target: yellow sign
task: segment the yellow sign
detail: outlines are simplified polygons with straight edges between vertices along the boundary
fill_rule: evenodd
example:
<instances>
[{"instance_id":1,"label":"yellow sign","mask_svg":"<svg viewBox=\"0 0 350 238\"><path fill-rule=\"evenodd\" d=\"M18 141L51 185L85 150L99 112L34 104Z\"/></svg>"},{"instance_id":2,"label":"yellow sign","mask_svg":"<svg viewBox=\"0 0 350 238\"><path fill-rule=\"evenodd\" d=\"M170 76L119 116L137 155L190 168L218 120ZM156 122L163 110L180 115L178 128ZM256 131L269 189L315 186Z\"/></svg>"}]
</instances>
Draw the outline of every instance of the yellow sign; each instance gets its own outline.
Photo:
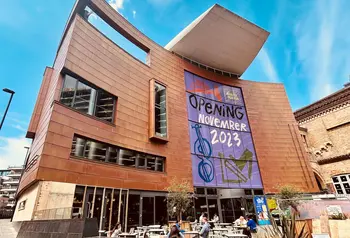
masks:
<instances>
[{"instance_id":1,"label":"yellow sign","mask_svg":"<svg viewBox=\"0 0 350 238\"><path fill-rule=\"evenodd\" d=\"M277 208L277 204L275 199L271 198L267 198L268 209L269 207L270 211L276 209Z\"/></svg>"}]
</instances>

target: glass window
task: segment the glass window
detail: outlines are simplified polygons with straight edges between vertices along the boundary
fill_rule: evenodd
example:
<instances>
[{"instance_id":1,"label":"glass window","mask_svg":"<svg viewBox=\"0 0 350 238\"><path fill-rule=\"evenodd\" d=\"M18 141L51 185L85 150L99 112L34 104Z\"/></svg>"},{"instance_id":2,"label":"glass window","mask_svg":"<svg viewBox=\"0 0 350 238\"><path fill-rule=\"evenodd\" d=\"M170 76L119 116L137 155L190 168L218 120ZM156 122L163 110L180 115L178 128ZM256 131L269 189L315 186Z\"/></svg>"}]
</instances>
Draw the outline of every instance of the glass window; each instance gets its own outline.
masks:
<instances>
[{"instance_id":1,"label":"glass window","mask_svg":"<svg viewBox=\"0 0 350 238\"><path fill-rule=\"evenodd\" d=\"M107 161L113 163L117 163L118 159L118 149L114 147L109 147L109 153L107 159Z\"/></svg>"},{"instance_id":2,"label":"glass window","mask_svg":"<svg viewBox=\"0 0 350 238\"><path fill-rule=\"evenodd\" d=\"M113 122L114 108L115 102L116 100L114 96L107 92L101 89L96 90L96 89L66 74L64 85L62 90L60 102L67 106L71 107L85 114L92 115L109 122Z\"/></svg>"},{"instance_id":3,"label":"glass window","mask_svg":"<svg viewBox=\"0 0 350 238\"><path fill-rule=\"evenodd\" d=\"M77 186L75 192L73 202L72 214L72 218L81 217L82 215L83 200L84 196L84 187L81 186Z\"/></svg>"},{"instance_id":4,"label":"glass window","mask_svg":"<svg viewBox=\"0 0 350 238\"><path fill-rule=\"evenodd\" d=\"M149 170L153 170L154 172L155 168L156 158L152 156L148 156L147 159L147 168L145 169Z\"/></svg>"},{"instance_id":5,"label":"glass window","mask_svg":"<svg viewBox=\"0 0 350 238\"><path fill-rule=\"evenodd\" d=\"M164 170L163 159L158 157L157 156L155 170L161 172L165 171Z\"/></svg>"},{"instance_id":6,"label":"glass window","mask_svg":"<svg viewBox=\"0 0 350 238\"><path fill-rule=\"evenodd\" d=\"M93 160L100 161L104 161L106 160L106 156L107 148L106 144L101 143L93 141L87 141L85 148L84 155L84 157Z\"/></svg>"},{"instance_id":7,"label":"glass window","mask_svg":"<svg viewBox=\"0 0 350 238\"><path fill-rule=\"evenodd\" d=\"M71 155L74 156L83 157L84 155L84 150L86 142L86 140L82 138L74 137L73 140L72 144L72 148Z\"/></svg>"},{"instance_id":8,"label":"glass window","mask_svg":"<svg viewBox=\"0 0 350 238\"><path fill-rule=\"evenodd\" d=\"M96 104L96 109L95 116L99 118L103 119L107 121L112 122L113 118L114 102L114 97L110 94L102 90L99 90L98 93Z\"/></svg>"},{"instance_id":9,"label":"glass window","mask_svg":"<svg viewBox=\"0 0 350 238\"><path fill-rule=\"evenodd\" d=\"M139 153L138 156L138 168L145 168L146 162L146 160L147 156L145 154L141 153Z\"/></svg>"},{"instance_id":10,"label":"glass window","mask_svg":"<svg viewBox=\"0 0 350 238\"><path fill-rule=\"evenodd\" d=\"M207 188L207 195L217 195L217 190L214 188Z\"/></svg>"},{"instance_id":11,"label":"glass window","mask_svg":"<svg viewBox=\"0 0 350 238\"><path fill-rule=\"evenodd\" d=\"M120 149L119 152L119 165L129 166L131 167L135 167L136 163L136 153L133 151L125 149Z\"/></svg>"},{"instance_id":12,"label":"glass window","mask_svg":"<svg viewBox=\"0 0 350 238\"><path fill-rule=\"evenodd\" d=\"M203 188L195 188L195 193L198 194L205 194L205 189Z\"/></svg>"},{"instance_id":13,"label":"glass window","mask_svg":"<svg viewBox=\"0 0 350 238\"><path fill-rule=\"evenodd\" d=\"M77 80L74 78L68 75L66 75L63 87L61 94L61 98L60 101L65 105L71 107L74 97L76 88Z\"/></svg>"},{"instance_id":14,"label":"glass window","mask_svg":"<svg viewBox=\"0 0 350 238\"><path fill-rule=\"evenodd\" d=\"M254 195L263 195L263 190L254 190Z\"/></svg>"},{"instance_id":15,"label":"glass window","mask_svg":"<svg viewBox=\"0 0 350 238\"><path fill-rule=\"evenodd\" d=\"M103 162L119 164L119 165L133 167L155 171L164 172L165 158L151 155L131 150L109 145L108 144L79 137L80 136L74 136L72 144L71 152L71 156L86 158L92 160Z\"/></svg>"},{"instance_id":16,"label":"glass window","mask_svg":"<svg viewBox=\"0 0 350 238\"><path fill-rule=\"evenodd\" d=\"M77 86L76 93L73 105L73 109L74 108L84 113L91 115L93 115L95 102L96 90L80 82L79 82Z\"/></svg>"},{"instance_id":17,"label":"glass window","mask_svg":"<svg viewBox=\"0 0 350 238\"><path fill-rule=\"evenodd\" d=\"M343 174L341 175L340 175L332 177L333 183L337 193L340 194L350 194L350 175L348 174Z\"/></svg>"},{"instance_id":18,"label":"glass window","mask_svg":"<svg viewBox=\"0 0 350 238\"><path fill-rule=\"evenodd\" d=\"M155 89L154 87L155 93L155 132L157 136L163 137L167 137L167 126L166 105L166 88L162 85L156 82L155 83Z\"/></svg>"}]
</instances>

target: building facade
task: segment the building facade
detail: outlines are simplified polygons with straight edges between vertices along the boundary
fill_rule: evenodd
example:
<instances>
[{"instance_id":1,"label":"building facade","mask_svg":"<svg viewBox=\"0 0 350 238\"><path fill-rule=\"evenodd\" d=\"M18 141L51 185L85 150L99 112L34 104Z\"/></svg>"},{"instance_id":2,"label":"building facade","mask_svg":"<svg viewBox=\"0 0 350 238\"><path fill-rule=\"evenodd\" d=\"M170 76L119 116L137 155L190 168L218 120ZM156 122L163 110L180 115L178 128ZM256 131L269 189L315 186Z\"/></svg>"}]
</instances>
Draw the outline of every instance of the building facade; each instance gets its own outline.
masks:
<instances>
[{"instance_id":1,"label":"building facade","mask_svg":"<svg viewBox=\"0 0 350 238\"><path fill-rule=\"evenodd\" d=\"M0 170L0 197L4 197L2 199L2 206L5 208L11 208L13 209L15 205L15 198L16 194L20 181L21 173L22 175L23 166L10 166L6 169Z\"/></svg>"},{"instance_id":2,"label":"building facade","mask_svg":"<svg viewBox=\"0 0 350 238\"><path fill-rule=\"evenodd\" d=\"M218 5L211 7L181 32L165 47L158 45L138 30L103 0L80 1L76 2L65 28L53 66L46 69L27 135L33 140L20 186L17 206L13 220L49 219L76 216L97 217L100 229L108 229L119 220L126 228L160 223L168 218L165 199L165 189L172 179L189 181L198 197L186 216L193 217L204 211L211 217L217 212L222 221L230 222L246 212L255 214L253 196L276 192L276 186L284 184L294 184L307 193L319 191L299 135L298 128L282 84L256 82L239 79L255 57L268 37L268 32L251 23ZM89 21L92 11L102 21L144 52L146 56L143 62L121 47Z\"/></svg>"},{"instance_id":3,"label":"building facade","mask_svg":"<svg viewBox=\"0 0 350 238\"><path fill-rule=\"evenodd\" d=\"M330 192L340 194L350 194L350 142L348 138L350 131L350 83L344 85L344 88L324 98L294 112L295 117L298 122L302 139L310 160L313 171L320 189L328 190Z\"/></svg>"}]
</instances>

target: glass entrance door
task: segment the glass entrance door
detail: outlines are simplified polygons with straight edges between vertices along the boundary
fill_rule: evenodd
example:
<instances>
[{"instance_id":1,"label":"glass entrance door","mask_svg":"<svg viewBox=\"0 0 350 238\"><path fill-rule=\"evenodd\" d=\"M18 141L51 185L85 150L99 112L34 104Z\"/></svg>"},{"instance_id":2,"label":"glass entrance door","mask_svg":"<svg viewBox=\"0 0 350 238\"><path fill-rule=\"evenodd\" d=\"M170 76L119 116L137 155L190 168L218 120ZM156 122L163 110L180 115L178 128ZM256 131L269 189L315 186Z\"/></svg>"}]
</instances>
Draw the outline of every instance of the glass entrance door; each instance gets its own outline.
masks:
<instances>
[{"instance_id":1,"label":"glass entrance door","mask_svg":"<svg viewBox=\"0 0 350 238\"><path fill-rule=\"evenodd\" d=\"M208 215L210 220L213 219L215 214L218 215L220 214L218 212L217 199L209 199L208 197L207 202L208 200L208 207L209 213Z\"/></svg>"},{"instance_id":2,"label":"glass entrance door","mask_svg":"<svg viewBox=\"0 0 350 238\"><path fill-rule=\"evenodd\" d=\"M129 232L130 228L135 228L138 226L140 226L140 195L136 194L129 194L128 204L127 209L127 228Z\"/></svg>"},{"instance_id":3,"label":"glass entrance door","mask_svg":"<svg viewBox=\"0 0 350 238\"><path fill-rule=\"evenodd\" d=\"M132 228L144 225L145 226L156 224L163 225L167 223L167 206L165 193L159 192L153 192L131 191L123 189L104 188L92 187L83 187L79 186L75 195L77 202L78 200L78 195L83 198L79 198L84 205L82 208L84 218L96 218L96 224L99 230L111 231L117 223L121 223L123 231L128 231Z\"/></svg>"},{"instance_id":4,"label":"glass entrance door","mask_svg":"<svg viewBox=\"0 0 350 238\"><path fill-rule=\"evenodd\" d=\"M97 220L98 228L100 224L101 213L103 200L103 189L101 188L88 188L86 196L87 197L84 212L84 216L86 216L88 218L96 218Z\"/></svg>"},{"instance_id":5,"label":"glass entrance door","mask_svg":"<svg viewBox=\"0 0 350 238\"><path fill-rule=\"evenodd\" d=\"M234 221L234 214L232 201L229 197L229 199L221 199L221 203L222 219L224 223L230 223Z\"/></svg>"},{"instance_id":6,"label":"glass entrance door","mask_svg":"<svg viewBox=\"0 0 350 238\"><path fill-rule=\"evenodd\" d=\"M143 226L155 225L155 197L142 196L142 212L141 221Z\"/></svg>"},{"instance_id":7,"label":"glass entrance door","mask_svg":"<svg viewBox=\"0 0 350 238\"><path fill-rule=\"evenodd\" d=\"M244 216L244 210L241 209L244 208L245 208L242 202L242 199L240 198L232 198L234 211L235 220L239 218L240 216Z\"/></svg>"}]
</instances>

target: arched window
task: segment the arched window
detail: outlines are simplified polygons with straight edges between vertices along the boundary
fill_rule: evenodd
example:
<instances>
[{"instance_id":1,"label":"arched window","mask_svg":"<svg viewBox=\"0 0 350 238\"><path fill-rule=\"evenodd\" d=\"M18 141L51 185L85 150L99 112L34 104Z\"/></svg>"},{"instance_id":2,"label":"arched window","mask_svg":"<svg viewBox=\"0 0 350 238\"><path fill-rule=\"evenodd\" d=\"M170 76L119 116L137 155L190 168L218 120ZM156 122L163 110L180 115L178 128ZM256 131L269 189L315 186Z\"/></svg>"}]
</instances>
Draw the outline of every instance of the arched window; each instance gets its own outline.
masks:
<instances>
[{"instance_id":1,"label":"arched window","mask_svg":"<svg viewBox=\"0 0 350 238\"><path fill-rule=\"evenodd\" d=\"M333 182L335 189L338 195L339 194L350 194L350 174L340 174L342 175L337 175L332 177Z\"/></svg>"}]
</instances>

